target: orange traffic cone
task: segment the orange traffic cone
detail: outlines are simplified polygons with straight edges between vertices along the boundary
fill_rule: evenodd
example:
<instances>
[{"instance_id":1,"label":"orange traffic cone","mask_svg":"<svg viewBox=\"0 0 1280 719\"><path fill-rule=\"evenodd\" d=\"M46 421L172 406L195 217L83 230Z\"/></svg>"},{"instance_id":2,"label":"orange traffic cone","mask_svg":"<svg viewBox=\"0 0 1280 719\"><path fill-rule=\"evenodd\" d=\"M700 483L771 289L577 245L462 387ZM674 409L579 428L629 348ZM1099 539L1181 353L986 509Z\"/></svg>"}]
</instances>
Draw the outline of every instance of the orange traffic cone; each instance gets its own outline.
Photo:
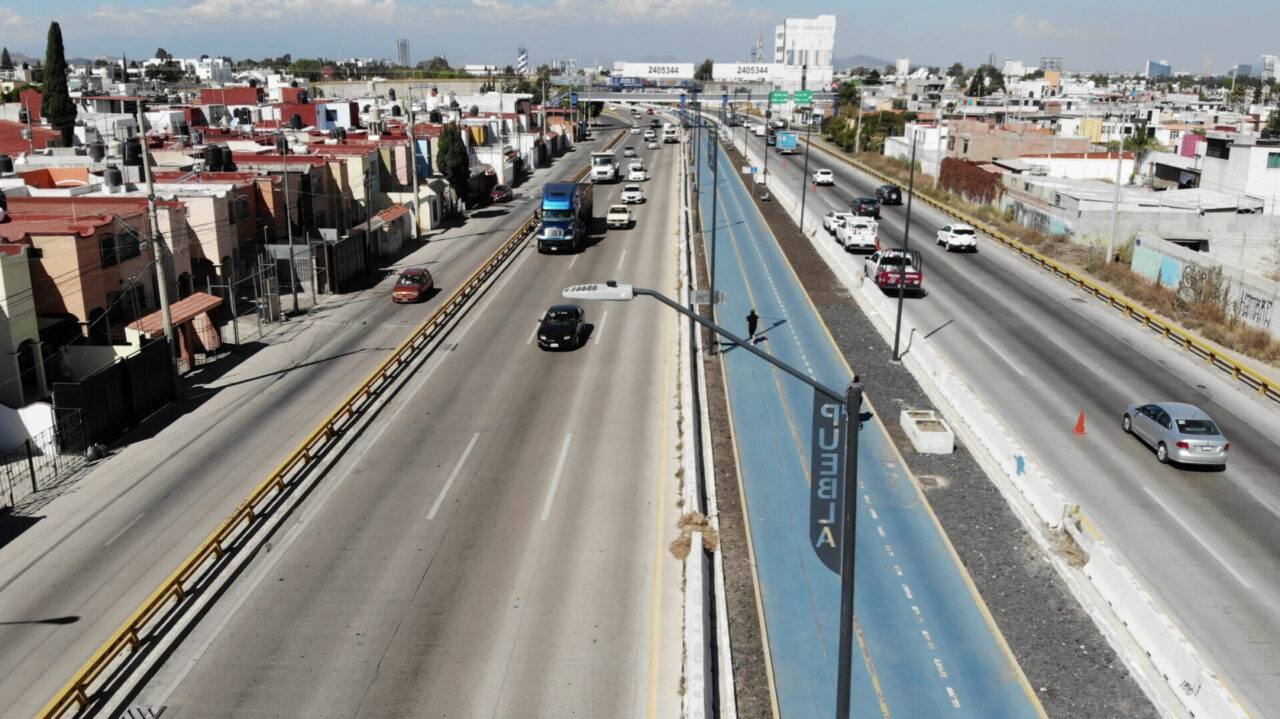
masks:
<instances>
[{"instance_id":1,"label":"orange traffic cone","mask_svg":"<svg viewBox=\"0 0 1280 719\"><path fill-rule=\"evenodd\" d=\"M1086 434L1085 425L1085 413L1082 411L1079 416L1078 420L1074 429L1074 434L1081 435Z\"/></svg>"}]
</instances>

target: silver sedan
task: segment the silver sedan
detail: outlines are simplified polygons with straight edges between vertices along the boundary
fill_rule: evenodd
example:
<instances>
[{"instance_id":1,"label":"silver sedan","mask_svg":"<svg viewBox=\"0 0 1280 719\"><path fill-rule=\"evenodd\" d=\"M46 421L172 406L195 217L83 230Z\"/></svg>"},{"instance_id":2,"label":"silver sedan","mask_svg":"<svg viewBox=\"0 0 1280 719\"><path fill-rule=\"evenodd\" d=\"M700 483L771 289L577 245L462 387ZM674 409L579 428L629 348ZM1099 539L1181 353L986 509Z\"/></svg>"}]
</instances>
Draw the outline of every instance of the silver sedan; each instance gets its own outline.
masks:
<instances>
[{"instance_id":1,"label":"silver sedan","mask_svg":"<svg viewBox=\"0 0 1280 719\"><path fill-rule=\"evenodd\" d=\"M1205 412L1190 404L1169 402L1127 406L1121 425L1125 431L1136 436L1155 449L1157 459L1162 463L1174 462L1181 464L1211 465L1225 468L1230 445L1214 421Z\"/></svg>"}]
</instances>

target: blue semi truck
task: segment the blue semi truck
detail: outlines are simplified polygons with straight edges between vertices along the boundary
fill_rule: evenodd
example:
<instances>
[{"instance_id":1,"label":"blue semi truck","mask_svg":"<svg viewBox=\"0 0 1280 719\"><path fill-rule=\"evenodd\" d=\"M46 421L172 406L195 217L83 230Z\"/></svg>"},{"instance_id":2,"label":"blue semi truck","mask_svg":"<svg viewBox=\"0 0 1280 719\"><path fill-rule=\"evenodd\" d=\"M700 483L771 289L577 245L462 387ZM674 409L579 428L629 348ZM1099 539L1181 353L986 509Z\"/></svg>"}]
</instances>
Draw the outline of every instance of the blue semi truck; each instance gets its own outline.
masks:
<instances>
[{"instance_id":1,"label":"blue semi truck","mask_svg":"<svg viewBox=\"0 0 1280 719\"><path fill-rule=\"evenodd\" d=\"M558 252L579 252L584 246L593 221L593 185L589 183L549 183L544 186L541 221L537 236L537 248L539 253Z\"/></svg>"}]
</instances>

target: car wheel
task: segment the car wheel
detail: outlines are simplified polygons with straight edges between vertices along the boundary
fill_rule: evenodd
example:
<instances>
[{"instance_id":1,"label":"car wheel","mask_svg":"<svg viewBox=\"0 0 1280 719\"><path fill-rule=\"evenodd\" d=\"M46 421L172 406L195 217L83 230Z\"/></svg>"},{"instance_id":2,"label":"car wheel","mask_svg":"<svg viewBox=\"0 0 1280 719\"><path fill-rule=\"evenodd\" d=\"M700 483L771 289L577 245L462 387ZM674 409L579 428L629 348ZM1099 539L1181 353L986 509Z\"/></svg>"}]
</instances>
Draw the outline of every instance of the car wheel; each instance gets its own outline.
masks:
<instances>
[{"instance_id":1,"label":"car wheel","mask_svg":"<svg viewBox=\"0 0 1280 719\"><path fill-rule=\"evenodd\" d=\"M1159 462L1163 464L1168 464L1169 460L1167 448L1165 444L1162 441L1158 446L1156 452L1156 456Z\"/></svg>"},{"instance_id":2,"label":"car wheel","mask_svg":"<svg viewBox=\"0 0 1280 719\"><path fill-rule=\"evenodd\" d=\"M1123 431L1127 434L1132 434L1132 424L1130 415L1125 414L1122 419L1122 427Z\"/></svg>"}]
</instances>

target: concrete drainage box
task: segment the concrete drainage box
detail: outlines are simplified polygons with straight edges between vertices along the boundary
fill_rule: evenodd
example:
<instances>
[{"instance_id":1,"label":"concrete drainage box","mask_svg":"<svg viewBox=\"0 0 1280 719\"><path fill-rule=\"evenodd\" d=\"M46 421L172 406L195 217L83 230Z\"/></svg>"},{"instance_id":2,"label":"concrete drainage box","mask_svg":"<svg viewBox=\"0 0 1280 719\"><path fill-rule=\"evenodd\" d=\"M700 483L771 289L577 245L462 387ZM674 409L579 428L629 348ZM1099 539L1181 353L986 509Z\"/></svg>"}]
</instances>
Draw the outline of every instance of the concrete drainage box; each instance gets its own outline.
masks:
<instances>
[{"instance_id":1,"label":"concrete drainage box","mask_svg":"<svg viewBox=\"0 0 1280 719\"><path fill-rule=\"evenodd\" d=\"M946 422L933 410L903 410L900 414L900 424L917 452L925 454L950 454L954 448L954 433Z\"/></svg>"}]
</instances>

